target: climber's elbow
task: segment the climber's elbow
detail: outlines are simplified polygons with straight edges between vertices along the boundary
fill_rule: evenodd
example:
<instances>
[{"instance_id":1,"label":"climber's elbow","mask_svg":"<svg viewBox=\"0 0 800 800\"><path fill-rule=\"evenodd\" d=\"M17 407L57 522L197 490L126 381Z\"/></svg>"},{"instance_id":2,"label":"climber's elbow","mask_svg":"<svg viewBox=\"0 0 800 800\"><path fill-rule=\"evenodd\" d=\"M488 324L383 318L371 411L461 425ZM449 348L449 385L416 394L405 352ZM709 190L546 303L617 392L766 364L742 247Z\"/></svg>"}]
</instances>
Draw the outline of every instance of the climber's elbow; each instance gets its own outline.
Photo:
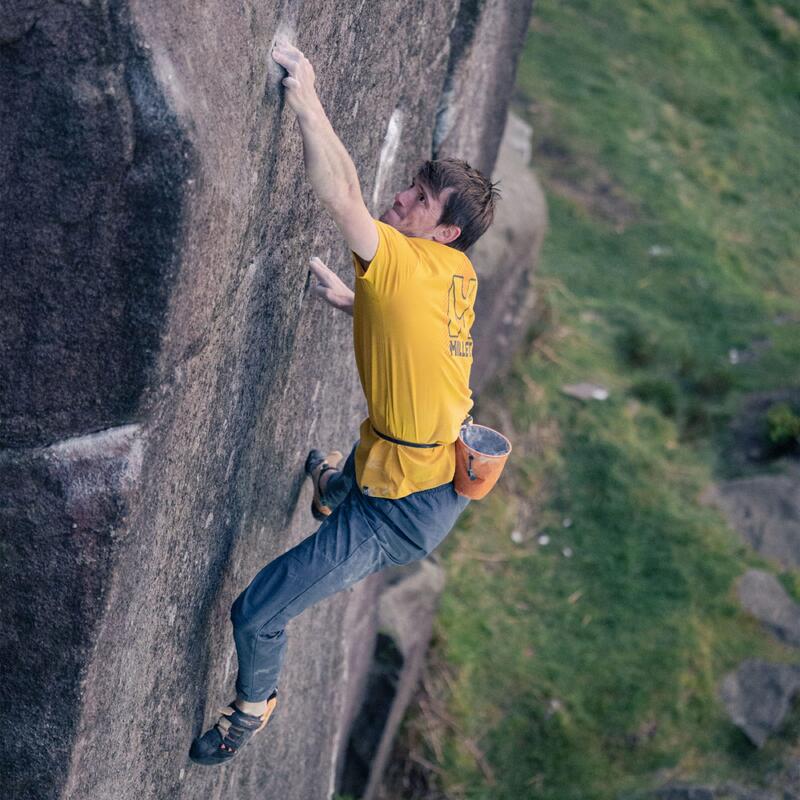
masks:
<instances>
[{"instance_id":1,"label":"climber's elbow","mask_svg":"<svg viewBox=\"0 0 800 800\"><path fill-rule=\"evenodd\" d=\"M325 205L326 209L345 239L350 249L366 262L372 261L378 246L378 234L375 223L366 206L360 191L360 187L356 184L356 188L344 193L334 201Z\"/></svg>"}]
</instances>

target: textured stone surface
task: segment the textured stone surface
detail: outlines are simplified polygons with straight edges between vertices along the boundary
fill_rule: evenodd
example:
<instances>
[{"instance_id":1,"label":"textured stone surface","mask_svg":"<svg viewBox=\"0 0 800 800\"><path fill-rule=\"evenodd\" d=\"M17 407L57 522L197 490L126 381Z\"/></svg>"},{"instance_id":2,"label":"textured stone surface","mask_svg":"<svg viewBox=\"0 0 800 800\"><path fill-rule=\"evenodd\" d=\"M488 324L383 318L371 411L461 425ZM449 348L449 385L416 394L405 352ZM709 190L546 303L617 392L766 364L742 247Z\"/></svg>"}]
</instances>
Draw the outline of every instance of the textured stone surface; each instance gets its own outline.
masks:
<instances>
[{"instance_id":1,"label":"textured stone surface","mask_svg":"<svg viewBox=\"0 0 800 800\"><path fill-rule=\"evenodd\" d=\"M729 480L711 486L703 493L701 500L720 509L727 519L731 527L738 532L746 543L759 553L787 567L800 567L800 467L790 462L785 462L784 474L767 474Z\"/></svg>"},{"instance_id":2,"label":"textured stone surface","mask_svg":"<svg viewBox=\"0 0 800 800\"><path fill-rule=\"evenodd\" d=\"M202 770L187 762L188 743L232 696L235 662L228 612L231 601L261 566L314 530L301 465L310 446L348 448L364 410L353 359L350 320L312 298L306 262L315 253L352 281L346 251L303 177L301 142L268 52L279 30L307 52L317 71L319 92L335 127L355 159L369 205L377 213L430 150L443 89L465 59L451 59L448 45L459 2L394 4L172 2L72 0L57 4L32 1L0 8L0 159L6 179L0 188L3 311L0 315L0 468L3 472L0 539L13 592L3 593L4 680L0 697L15 731L14 744L3 751L4 789L16 799L104 798L269 797L303 800L331 795L348 723L356 715L375 636L381 575L322 603L292 622L278 708L267 732L228 770ZM517 38L484 51L485 68L513 70ZM500 137L503 120L480 121L489 136ZM14 709L22 697L28 703L25 723ZM448 103L472 102L455 92ZM478 20L496 4L478 6Z\"/></svg>"},{"instance_id":3,"label":"textured stone surface","mask_svg":"<svg viewBox=\"0 0 800 800\"><path fill-rule=\"evenodd\" d=\"M720 785L705 785L686 781L680 782L672 782L657 790L653 795L656 800L800 800L800 761L792 757L781 768L772 767L762 775L763 787L755 788L728 781Z\"/></svg>"},{"instance_id":4,"label":"textured stone surface","mask_svg":"<svg viewBox=\"0 0 800 800\"><path fill-rule=\"evenodd\" d=\"M397 688L406 666L403 656L393 639L383 632L379 632L370 668L367 677L363 701L360 710L351 727L346 751L342 760L342 773L339 783L340 791L348 796L364 798L373 768L379 765L376 757L397 693Z\"/></svg>"},{"instance_id":5,"label":"textured stone surface","mask_svg":"<svg viewBox=\"0 0 800 800\"><path fill-rule=\"evenodd\" d=\"M454 156L465 159L486 174L491 174L496 161L506 118L506 110L514 85L516 60L503 57L504 53L515 54L520 51L527 29L533 0L462 0L450 38L448 75L439 101L433 141L433 152L438 156Z\"/></svg>"},{"instance_id":6,"label":"textured stone surface","mask_svg":"<svg viewBox=\"0 0 800 800\"><path fill-rule=\"evenodd\" d=\"M444 572L433 558L428 558L407 568L392 570L387 573L386 587L380 598L379 615L379 626L395 645L402 656L403 669L399 673L391 695L385 704L382 723L378 738L374 741L369 774L362 793L354 795L369 800L377 795L383 772L390 754L392 743L405 711L418 682L432 631L433 618L445 583Z\"/></svg>"},{"instance_id":7,"label":"textured stone surface","mask_svg":"<svg viewBox=\"0 0 800 800\"><path fill-rule=\"evenodd\" d=\"M654 796L657 800L789 800L789 796L781 792L757 789L732 783L726 783L719 786L710 786L687 784L672 784L657 790Z\"/></svg>"},{"instance_id":8,"label":"textured stone surface","mask_svg":"<svg viewBox=\"0 0 800 800\"><path fill-rule=\"evenodd\" d=\"M800 647L800 606L791 599L776 577L769 573L759 570L748 570L739 581L738 591L740 602L745 609L768 627L777 637L790 644Z\"/></svg>"},{"instance_id":9,"label":"textured stone surface","mask_svg":"<svg viewBox=\"0 0 800 800\"><path fill-rule=\"evenodd\" d=\"M726 675L721 684L720 691L721 698L731 719L757 747L762 747L769 735L778 730L790 706L790 701L800 687L800 666L784 664L773 664L755 659L750 659L743 662L737 670Z\"/></svg>"},{"instance_id":10,"label":"textured stone surface","mask_svg":"<svg viewBox=\"0 0 800 800\"><path fill-rule=\"evenodd\" d=\"M2 688L4 726L22 735L9 736L0 758L0 775L12 777L13 797L54 797L47 788L65 779L68 767L70 742L75 733L82 703L80 681L101 623L116 553L125 546L125 518L135 500L135 489L142 464L143 444L139 427L132 425L66 441L22 455L19 451L0 452L0 538L4 579L3 612L0 616L0 663L4 664Z\"/></svg>"},{"instance_id":11,"label":"textured stone surface","mask_svg":"<svg viewBox=\"0 0 800 800\"><path fill-rule=\"evenodd\" d=\"M561 391L568 396L583 400L605 400L609 397L609 392L607 388L601 385L589 382L579 382L581 383L566 385L561 387Z\"/></svg>"},{"instance_id":12,"label":"textured stone surface","mask_svg":"<svg viewBox=\"0 0 800 800\"><path fill-rule=\"evenodd\" d=\"M708 787L685 784L679 785L671 785L658 790L655 794L656 800L714 800L714 790Z\"/></svg>"},{"instance_id":13,"label":"textured stone surface","mask_svg":"<svg viewBox=\"0 0 800 800\"><path fill-rule=\"evenodd\" d=\"M0 294L4 299L0 338L0 447L40 445L71 435L127 422L133 417L152 370L170 289L176 274L174 241L180 224L193 149L152 72L146 51L139 45L126 13L111 13L100 3L30 1L24 4L4 4L0 14L0 174L0 251L9 269L0 270Z\"/></svg>"},{"instance_id":14,"label":"textured stone surface","mask_svg":"<svg viewBox=\"0 0 800 800\"><path fill-rule=\"evenodd\" d=\"M476 321L474 327L475 352L471 385L479 392L490 377L503 372L531 326L534 316L536 297L533 282L534 271L547 227L547 212L544 194L534 174L529 167L531 151L531 128L522 120L510 112L492 179L499 182L502 196L493 225L472 249L471 257L479 272L479 290L476 302Z\"/></svg>"}]
</instances>

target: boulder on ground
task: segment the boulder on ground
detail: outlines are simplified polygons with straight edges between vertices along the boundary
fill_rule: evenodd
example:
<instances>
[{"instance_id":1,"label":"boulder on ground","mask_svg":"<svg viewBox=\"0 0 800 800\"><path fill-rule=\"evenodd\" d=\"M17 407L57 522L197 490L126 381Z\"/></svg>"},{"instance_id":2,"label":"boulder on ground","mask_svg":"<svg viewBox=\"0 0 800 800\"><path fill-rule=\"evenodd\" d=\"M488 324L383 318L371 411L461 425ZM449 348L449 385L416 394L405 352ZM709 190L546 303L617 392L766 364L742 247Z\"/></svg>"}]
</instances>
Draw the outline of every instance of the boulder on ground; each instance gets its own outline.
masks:
<instances>
[{"instance_id":1,"label":"boulder on ground","mask_svg":"<svg viewBox=\"0 0 800 800\"><path fill-rule=\"evenodd\" d=\"M727 783L717 786L694 785L689 783L676 783L664 787L656 791L654 800L790 800L782 793L742 786L734 783Z\"/></svg>"},{"instance_id":2,"label":"boulder on ground","mask_svg":"<svg viewBox=\"0 0 800 800\"><path fill-rule=\"evenodd\" d=\"M609 391L603 386L595 383L587 382L581 382L579 383L566 385L562 387L562 392L566 395L577 399L586 400L606 400L609 395Z\"/></svg>"},{"instance_id":3,"label":"boulder on ground","mask_svg":"<svg viewBox=\"0 0 800 800\"><path fill-rule=\"evenodd\" d=\"M743 607L771 630L783 641L796 646L800 646L800 605L793 601L774 575L765 571L752 569L746 572L739 581L738 592L740 601Z\"/></svg>"},{"instance_id":4,"label":"boulder on ground","mask_svg":"<svg viewBox=\"0 0 800 800\"><path fill-rule=\"evenodd\" d=\"M787 463L784 474L767 474L724 481L707 488L700 497L701 501L720 509L733 529L758 553L775 561L785 567L800 567L800 469Z\"/></svg>"},{"instance_id":5,"label":"boulder on ground","mask_svg":"<svg viewBox=\"0 0 800 800\"><path fill-rule=\"evenodd\" d=\"M757 747L762 747L770 735L778 731L789 709L792 698L800 687L800 666L785 664L775 664L756 659L750 659L743 662L737 670L726 675L721 684L720 697L731 719Z\"/></svg>"},{"instance_id":6,"label":"boulder on ground","mask_svg":"<svg viewBox=\"0 0 800 800\"><path fill-rule=\"evenodd\" d=\"M378 792L382 775L390 754L395 734L418 682L432 630L434 616L445 582L444 572L433 556L406 567L393 568L386 573L386 587L380 598L378 619L380 631L361 709L352 726L340 784L342 793L369 800Z\"/></svg>"},{"instance_id":7,"label":"boulder on ground","mask_svg":"<svg viewBox=\"0 0 800 800\"><path fill-rule=\"evenodd\" d=\"M476 317L473 333L475 352L471 384L479 392L493 375L503 372L531 327L537 299L533 279L547 225L547 207L544 193L530 165L532 129L514 113L509 114L492 180L498 182L501 194L493 225L477 243L470 254L479 275L479 289L475 307Z\"/></svg>"}]
</instances>

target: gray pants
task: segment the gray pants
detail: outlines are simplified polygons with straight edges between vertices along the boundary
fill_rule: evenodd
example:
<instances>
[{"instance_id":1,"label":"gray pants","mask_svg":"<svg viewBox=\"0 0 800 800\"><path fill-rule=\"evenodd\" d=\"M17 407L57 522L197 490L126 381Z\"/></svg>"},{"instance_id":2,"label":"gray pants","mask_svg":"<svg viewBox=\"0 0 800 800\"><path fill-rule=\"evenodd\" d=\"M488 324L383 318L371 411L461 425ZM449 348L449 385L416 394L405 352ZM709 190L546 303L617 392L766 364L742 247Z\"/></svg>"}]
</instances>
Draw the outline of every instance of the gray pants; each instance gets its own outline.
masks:
<instances>
[{"instance_id":1,"label":"gray pants","mask_svg":"<svg viewBox=\"0 0 800 800\"><path fill-rule=\"evenodd\" d=\"M354 447L340 472L330 474L323 500L333 511L314 534L264 567L235 601L231 610L239 667L236 690L243 699L254 702L266 699L276 687L286 644L285 624L313 604L388 566L412 562L432 552L450 531L469 500L456 494L451 482L395 500L375 498L363 494L357 485L354 472Z\"/></svg>"}]
</instances>

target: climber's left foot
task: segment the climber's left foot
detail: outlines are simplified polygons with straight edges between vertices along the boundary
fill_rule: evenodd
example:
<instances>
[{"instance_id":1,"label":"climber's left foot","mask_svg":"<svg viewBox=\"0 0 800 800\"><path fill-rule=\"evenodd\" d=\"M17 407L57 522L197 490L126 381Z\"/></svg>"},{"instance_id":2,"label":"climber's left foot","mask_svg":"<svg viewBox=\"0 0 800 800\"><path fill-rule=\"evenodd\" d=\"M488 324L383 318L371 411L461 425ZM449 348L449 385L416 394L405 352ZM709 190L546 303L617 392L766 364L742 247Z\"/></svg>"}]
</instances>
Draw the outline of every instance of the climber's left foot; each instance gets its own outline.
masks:
<instances>
[{"instance_id":1,"label":"climber's left foot","mask_svg":"<svg viewBox=\"0 0 800 800\"><path fill-rule=\"evenodd\" d=\"M308 454L305 465L305 472L311 477L314 491L311 507L312 516L321 522L332 513L331 508L324 504L320 485L323 474L331 470L336 471L344 456L340 451L334 451L326 455L320 450L313 449Z\"/></svg>"},{"instance_id":2,"label":"climber's left foot","mask_svg":"<svg viewBox=\"0 0 800 800\"><path fill-rule=\"evenodd\" d=\"M227 763L234 758L244 745L257 733L265 727L277 703L275 691L267 701L266 709L262 715L247 714L238 709L234 703L221 710L221 717L214 727L192 742L189 756L193 762L203 765L217 765Z\"/></svg>"}]
</instances>

